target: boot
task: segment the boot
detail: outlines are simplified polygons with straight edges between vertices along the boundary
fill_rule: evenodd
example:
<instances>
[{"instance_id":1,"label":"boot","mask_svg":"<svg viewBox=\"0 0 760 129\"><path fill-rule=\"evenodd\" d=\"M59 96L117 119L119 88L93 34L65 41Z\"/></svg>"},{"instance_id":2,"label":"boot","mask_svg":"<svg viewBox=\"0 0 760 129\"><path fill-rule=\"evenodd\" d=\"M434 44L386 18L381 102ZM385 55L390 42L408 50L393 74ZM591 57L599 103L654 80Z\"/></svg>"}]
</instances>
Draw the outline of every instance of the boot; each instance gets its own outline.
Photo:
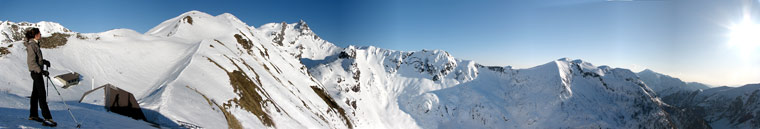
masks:
<instances>
[{"instance_id":1,"label":"boot","mask_svg":"<svg viewBox=\"0 0 760 129\"><path fill-rule=\"evenodd\" d=\"M42 122L43 126L48 126L53 127L57 126L57 123L55 122L51 119L45 119L43 123Z\"/></svg>"},{"instance_id":2,"label":"boot","mask_svg":"<svg viewBox=\"0 0 760 129\"><path fill-rule=\"evenodd\" d=\"M29 117L28 120L31 120L39 122L43 122L43 119L42 119L38 117Z\"/></svg>"}]
</instances>

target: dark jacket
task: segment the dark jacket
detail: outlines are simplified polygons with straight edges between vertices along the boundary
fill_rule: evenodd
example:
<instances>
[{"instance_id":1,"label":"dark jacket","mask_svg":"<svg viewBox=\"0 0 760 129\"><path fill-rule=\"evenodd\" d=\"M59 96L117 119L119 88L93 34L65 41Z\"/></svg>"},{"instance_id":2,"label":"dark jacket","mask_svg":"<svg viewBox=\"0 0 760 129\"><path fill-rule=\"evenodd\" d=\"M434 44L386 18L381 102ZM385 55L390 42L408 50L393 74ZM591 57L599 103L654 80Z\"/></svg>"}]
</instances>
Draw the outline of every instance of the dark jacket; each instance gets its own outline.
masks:
<instances>
[{"instance_id":1,"label":"dark jacket","mask_svg":"<svg viewBox=\"0 0 760 129\"><path fill-rule=\"evenodd\" d=\"M27 62L29 70L29 71L33 72L40 73L42 72L43 62L43 55L42 55L38 41L33 39L25 42L23 43L26 47L27 55Z\"/></svg>"}]
</instances>

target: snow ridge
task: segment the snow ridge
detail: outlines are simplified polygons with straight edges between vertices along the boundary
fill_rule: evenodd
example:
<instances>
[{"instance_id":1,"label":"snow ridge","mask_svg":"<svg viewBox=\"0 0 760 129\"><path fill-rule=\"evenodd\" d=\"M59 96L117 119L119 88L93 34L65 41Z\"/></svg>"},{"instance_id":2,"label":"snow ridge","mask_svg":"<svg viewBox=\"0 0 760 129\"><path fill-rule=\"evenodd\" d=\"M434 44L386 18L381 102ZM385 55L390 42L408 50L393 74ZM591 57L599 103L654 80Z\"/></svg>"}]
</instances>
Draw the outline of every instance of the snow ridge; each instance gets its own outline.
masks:
<instances>
[{"instance_id":1,"label":"snow ridge","mask_svg":"<svg viewBox=\"0 0 760 129\"><path fill-rule=\"evenodd\" d=\"M303 58L318 60L324 59L326 56L334 55L342 49L327 41L322 39L314 33L305 21L302 20L297 23L293 23L289 24L284 22L280 23L271 23L263 25L255 30L259 30L266 35L265 39L268 39L285 54L292 55L298 59Z\"/></svg>"},{"instance_id":2,"label":"snow ridge","mask_svg":"<svg viewBox=\"0 0 760 129\"><path fill-rule=\"evenodd\" d=\"M564 58L528 69L514 69L507 67L482 66L471 61L455 59L445 51L435 50L426 50L411 52L405 52L381 49L373 47L360 47L348 46L336 57L325 59L322 64L310 65L309 73L325 85L336 99L345 102L345 108L354 113L351 117L362 121L355 123L360 127L401 128L400 125L417 125L408 128L474 127L481 128L598 128L633 128L637 127L658 128L675 128L662 107L664 105L644 83L638 79L637 75L629 70L602 66L597 67L585 61ZM600 105L592 108L586 105ZM381 123L397 123L389 125Z\"/></svg>"},{"instance_id":3,"label":"snow ridge","mask_svg":"<svg viewBox=\"0 0 760 129\"><path fill-rule=\"evenodd\" d=\"M691 82L691 85L679 79L670 76L655 72L649 69L646 69L636 74L648 85L648 86L658 93L662 97L678 92L690 92L702 89L708 89L706 85L694 82Z\"/></svg>"}]
</instances>

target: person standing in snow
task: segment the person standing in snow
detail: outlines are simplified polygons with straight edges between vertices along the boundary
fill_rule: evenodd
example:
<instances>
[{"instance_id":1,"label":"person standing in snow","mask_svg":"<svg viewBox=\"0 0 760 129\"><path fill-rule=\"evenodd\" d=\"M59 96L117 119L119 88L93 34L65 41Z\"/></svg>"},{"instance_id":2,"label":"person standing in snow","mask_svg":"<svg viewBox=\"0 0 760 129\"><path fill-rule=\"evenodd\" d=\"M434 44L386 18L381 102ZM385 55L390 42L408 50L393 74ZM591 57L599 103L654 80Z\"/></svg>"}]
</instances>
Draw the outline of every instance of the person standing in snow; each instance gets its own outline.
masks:
<instances>
[{"instance_id":1,"label":"person standing in snow","mask_svg":"<svg viewBox=\"0 0 760 129\"><path fill-rule=\"evenodd\" d=\"M43 125L50 126L55 126L57 123L53 121L47 103L43 76L47 76L49 75L48 71L42 70L43 66L50 67L50 62L44 59L40 49L39 39L42 37L38 28L32 28L25 33L26 40L23 44L26 46L27 56L27 60L28 68L31 74L31 77L33 81L33 88L31 97L30 102L30 111L29 120L35 120L33 121L43 122ZM42 114L45 120L39 118L37 110L38 104L42 111Z\"/></svg>"}]
</instances>

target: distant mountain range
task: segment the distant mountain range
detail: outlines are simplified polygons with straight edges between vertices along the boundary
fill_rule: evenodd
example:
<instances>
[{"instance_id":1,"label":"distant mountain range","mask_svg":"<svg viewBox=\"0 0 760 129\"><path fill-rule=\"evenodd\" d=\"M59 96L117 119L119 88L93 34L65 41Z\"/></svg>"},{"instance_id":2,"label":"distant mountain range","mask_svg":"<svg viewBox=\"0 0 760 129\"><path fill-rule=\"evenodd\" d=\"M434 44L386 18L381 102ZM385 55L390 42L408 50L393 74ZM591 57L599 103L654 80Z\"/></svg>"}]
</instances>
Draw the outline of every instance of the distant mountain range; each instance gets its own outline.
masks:
<instances>
[{"instance_id":1,"label":"distant mountain range","mask_svg":"<svg viewBox=\"0 0 760 129\"><path fill-rule=\"evenodd\" d=\"M686 83L677 78L646 70L636 73L628 69L597 66L583 60L563 58L527 69L515 69L509 66L488 66L469 60L458 59L443 50L397 51L368 46L349 46L342 48L322 39L313 32L305 21L294 23L271 23L256 27L250 26L228 13L214 16L198 11L190 11L165 21L143 34L127 29L117 29L99 33L77 33L53 22L26 23L2 22L0 29L0 81L3 85L0 100L24 102L25 97L31 92L31 82L25 61L26 55L22 39L24 30L33 27L41 28L43 35L43 55L52 62L51 75L57 75L73 71L82 74L84 79L78 86L61 91L66 102L78 100L91 87L110 83L134 94L152 125L174 128L460 128L730 128L760 128L760 84L750 84L740 87L720 87L712 88L700 83ZM113 117L96 105L103 105L103 97L87 97L80 105L74 105L74 115L107 119L84 121L84 126L110 124L107 118ZM24 110L23 103L0 104L0 111ZM121 120L125 126L145 126L146 122ZM72 122L63 116L55 118L61 123ZM0 127L16 127L15 123L0 123ZM51 95L48 100L55 104L57 95ZM11 114L0 118L24 117ZM23 123L17 126L29 126Z\"/></svg>"}]
</instances>

